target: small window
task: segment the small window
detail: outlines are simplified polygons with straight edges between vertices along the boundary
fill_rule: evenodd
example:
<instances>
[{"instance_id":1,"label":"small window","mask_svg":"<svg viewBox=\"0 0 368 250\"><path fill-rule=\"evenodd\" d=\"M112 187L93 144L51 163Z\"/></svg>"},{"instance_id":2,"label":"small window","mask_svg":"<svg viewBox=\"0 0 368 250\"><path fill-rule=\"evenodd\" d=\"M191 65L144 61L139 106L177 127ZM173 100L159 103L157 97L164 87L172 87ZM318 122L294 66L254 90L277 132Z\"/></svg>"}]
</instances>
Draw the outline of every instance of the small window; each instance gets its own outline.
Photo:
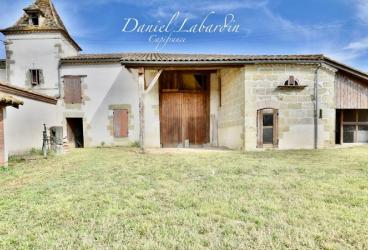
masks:
<instances>
[{"instance_id":1,"label":"small window","mask_svg":"<svg viewBox=\"0 0 368 250\"><path fill-rule=\"evenodd\" d=\"M273 109L263 109L258 111L258 147L263 148L261 147L269 146L273 147L277 146L278 142L277 133L277 125L278 111Z\"/></svg>"},{"instance_id":2,"label":"small window","mask_svg":"<svg viewBox=\"0 0 368 250\"><path fill-rule=\"evenodd\" d=\"M30 24L35 26L39 26L39 15L35 13L34 13L30 15Z\"/></svg>"},{"instance_id":3,"label":"small window","mask_svg":"<svg viewBox=\"0 0 368 250\"><path fill-rule=\"evenodd\" d=\"M290 78L283 84L286 86L298 86L299 84L298 80L292 75L288 77Z\"/></svg>"},{"instance_id":4,"label":"small window","mask_svg":"<svg viewBox=\"0 0 368 250\"><path fill-rule=\"evenodd\" d=\"M126 109L118 109L113 111L113 129L114 137L117 138L124 138L128 137L128 110Z\"/></svg>"},{"instance_id":5,"label":"small window","mask_svg":"<svg viewBox=\"0 0 368 250\"><path fill-rule=\"evenodd\" d=\"M40 78L41 74L41 70L37 69L32 69L30 70L31 82L32 86L36 86L41 84Z\"/></svg>"}]
</instances>

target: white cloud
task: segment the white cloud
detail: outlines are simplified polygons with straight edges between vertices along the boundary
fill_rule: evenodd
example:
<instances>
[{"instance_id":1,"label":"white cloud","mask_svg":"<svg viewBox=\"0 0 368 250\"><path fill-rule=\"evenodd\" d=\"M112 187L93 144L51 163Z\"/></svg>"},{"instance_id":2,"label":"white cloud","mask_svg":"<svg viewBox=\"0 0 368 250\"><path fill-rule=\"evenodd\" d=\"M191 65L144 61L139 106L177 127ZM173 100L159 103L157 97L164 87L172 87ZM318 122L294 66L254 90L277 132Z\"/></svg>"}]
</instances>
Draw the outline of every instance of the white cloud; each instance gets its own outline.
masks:
<instances>
[{"instance_id":1,"label":"white cloud","mask_svg":"<svg viewBox=\"0 0 368 250\"><path fill-rule=\"evenodd\" d=\"M364 22L366 24L368 24L368 0L355 0L356 2L357 14L358 18Z\"/></svg>"},{"instance_id":2,"label":"white cloud","mask_svg":"<svg viewBox=\"0 0 368 250\"><path fill-rule=\"evenodd\" d=\"M367 51L368 49L368 37L364 37L364 38L354 41L350 42L345 48L347 50L358 51L362 52L363 51Z\"/></svg>"}]
</instances>

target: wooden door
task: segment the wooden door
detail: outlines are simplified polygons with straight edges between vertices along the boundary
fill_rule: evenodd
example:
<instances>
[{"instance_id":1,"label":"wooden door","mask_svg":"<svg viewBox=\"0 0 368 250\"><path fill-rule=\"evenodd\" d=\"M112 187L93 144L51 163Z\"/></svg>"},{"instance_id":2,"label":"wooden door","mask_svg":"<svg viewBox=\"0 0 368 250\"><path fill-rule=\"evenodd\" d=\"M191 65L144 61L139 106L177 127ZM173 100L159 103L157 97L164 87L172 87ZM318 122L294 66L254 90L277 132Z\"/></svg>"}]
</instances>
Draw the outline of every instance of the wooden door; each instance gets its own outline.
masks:
<instances>
[{"instance_id":1,"label":"wooden door","mask_svg":"<svg viewBox=\"0 0 368 250\"><path fill-rule=\"evenodd\" d=\"M161 94L160 110L161 116L161 143L166 147L182 145L184 144L185 140L189 140L190 145L202 145L209 142L209 127L208 96L206 92L189 92L165 93L165 92Z\"/></svg>"},{"instance_id":2,"label":"wooden door","mask_svg":"<svg viewBox=\"0 0 368 250\"><path fill-rule=\"evenodd\" d=\"M160 110L161 134L161 144L168 146L173 146L177 145L181 143L181 135L182 131L181 124L181 113L182 93L162 93L161 96Z\"/></svg>"}]
</instances>

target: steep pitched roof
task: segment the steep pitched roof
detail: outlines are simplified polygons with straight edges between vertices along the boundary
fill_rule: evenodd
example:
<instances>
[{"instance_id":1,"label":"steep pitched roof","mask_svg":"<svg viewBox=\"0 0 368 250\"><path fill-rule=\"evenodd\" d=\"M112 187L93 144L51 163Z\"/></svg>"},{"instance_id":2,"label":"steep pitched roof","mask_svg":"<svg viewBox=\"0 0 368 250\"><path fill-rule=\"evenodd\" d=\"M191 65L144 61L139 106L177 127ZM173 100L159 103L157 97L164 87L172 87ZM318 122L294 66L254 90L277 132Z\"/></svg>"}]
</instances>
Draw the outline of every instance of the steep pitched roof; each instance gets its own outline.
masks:
<instances>
[{"instance_id":1,"label":"steep pitched roof","mask_svg":"<svg viewBox=\"0 0 368 250\"><path fill-rule=\"evenodd\" d=\"M51 0L37 0L32 4L23 10L26 11L21 18L12 26L8 28L1 30L2 34L27 33L54 32L61 32L73 45L77 50L81 51L81 49L77 43L73 39L68 32L65 26L55 8ZM38 12L43 17L43 21L37 26L30 24L29 20L31 12Z\"/></svg>"}]
</instances>

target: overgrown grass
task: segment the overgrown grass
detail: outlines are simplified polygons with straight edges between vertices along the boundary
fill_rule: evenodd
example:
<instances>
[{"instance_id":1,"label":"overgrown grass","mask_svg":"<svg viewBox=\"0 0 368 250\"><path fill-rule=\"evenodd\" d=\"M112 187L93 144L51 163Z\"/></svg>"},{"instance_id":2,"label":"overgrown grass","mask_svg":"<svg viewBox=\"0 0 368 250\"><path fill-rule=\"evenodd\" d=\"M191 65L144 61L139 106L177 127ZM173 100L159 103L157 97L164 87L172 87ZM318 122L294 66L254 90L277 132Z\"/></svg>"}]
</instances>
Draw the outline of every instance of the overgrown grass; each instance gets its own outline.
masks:
<instances>
[{"instance_id":1,"label":"overgrown grass","mask_svg":"<svg viewBox=\"0 0 368 250\"><path fill-rule=\"evenodd\" d=\"M0 247L6 249L199 249L368 249L368 147L350 149L333 150L241 153L237 152L143 155L133 148L109 148L76 150L65 156L22 162L13 162L7 170L0 171Z\"/></svg>"}]
</instances>

